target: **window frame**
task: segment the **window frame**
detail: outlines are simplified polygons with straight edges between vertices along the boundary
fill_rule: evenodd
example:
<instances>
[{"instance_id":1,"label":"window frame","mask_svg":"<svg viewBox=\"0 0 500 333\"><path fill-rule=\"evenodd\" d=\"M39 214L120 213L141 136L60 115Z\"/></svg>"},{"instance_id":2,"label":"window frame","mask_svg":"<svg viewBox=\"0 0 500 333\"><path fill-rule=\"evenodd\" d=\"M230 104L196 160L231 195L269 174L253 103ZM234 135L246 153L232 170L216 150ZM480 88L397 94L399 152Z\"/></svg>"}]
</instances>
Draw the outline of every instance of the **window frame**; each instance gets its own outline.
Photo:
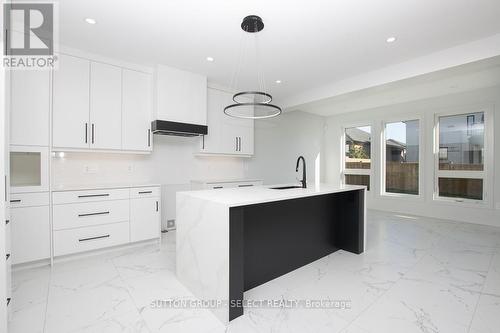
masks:
<instances>
[{"instance_id":1,"label":"window frame","mask_svg":"<svg viewBox=\"0 0 500 333\"><path fill-rule=\"evenodd\" d=\"M492 105L476 106L469 107L462 107L440 112L434 114L433 148L434 162L434 174L433 201L453 205L472 207L492 208L493 202L493 181L492 177L494 152L493 129L494 124L493 109ZM439 170L439 131L439 121L440 117L465 115L473 113L479 113L484 112L484 126L483 171ZM483 179L483 200L461 198L447 197L439 195L439 178L448 178Z\"/></svg>"},{"instance_id":2,"label":"window frame","mask_svg":"<svg viewBox=\"0 0 500 333\"><path fill-rule=\"evenodd\" d=\"M372 195L374 192L374 146L374 131L375 125L371 122L358 122L354 123L344 124L341 128L341 157L340 161L341 165L340 180L341 185L346 186L345 179L346 175L369 175L369 190L367 187L366 192L368 195ZM370 133L371 137L370 144L370 169L348 169L345 167L346 159L346 146L346 129L360 127L367 127L370 126Z\"/></svg>"},{"instance_id":3,"label":"window frame","mask_svg":"<svg viewBox=\"0 0 500 333\"><path fill-rule=\"evenodd\" d=\"M380 195L384 197L395 198L404 198L416 200L424 200L424 169L423 167L425 162L424 151L424 135L422 135L425 124L422 116L418 114L416 115L399 115L395 117L384 119L381 124L380 142L381 140L380 151L381 158L380 161ZM392 123L403 122L406 121L419 121L419 163L418 174L419 178L418 185L418 195L412 194L397 193L387 192L386 189L386 125Z\"/></svg>"}]
</instances>

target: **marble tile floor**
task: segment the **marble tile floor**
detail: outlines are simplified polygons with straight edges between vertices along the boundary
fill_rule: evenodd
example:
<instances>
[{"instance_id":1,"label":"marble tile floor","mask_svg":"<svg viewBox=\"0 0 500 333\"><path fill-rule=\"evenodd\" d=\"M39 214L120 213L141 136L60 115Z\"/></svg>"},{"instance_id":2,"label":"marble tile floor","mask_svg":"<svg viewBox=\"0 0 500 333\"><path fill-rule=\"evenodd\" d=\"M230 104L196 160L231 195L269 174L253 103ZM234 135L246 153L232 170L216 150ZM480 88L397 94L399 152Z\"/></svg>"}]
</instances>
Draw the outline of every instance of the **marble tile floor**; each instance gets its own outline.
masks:
<instances>
[{"instance_id":1,"label":"marble tile floor","mask_svg":"<svg viewBox=\"0 0 500 333\"><path fill-rule=\"evenodd\" d=\"M15 270L13 274L13 291L12 312L9 324L9 333L108 332L192 332L201 333L294 332L369 333L388 332L491 333L500 331L500 228L489 227L427 218L405 216L377 211L368 211L367 251L361 255L339 251L245 293L245 298L251 300L316 300L345 301L339 308L247 308L243 316L224 326L207 309L191 309L153 308L150 302L160 299L192 299L193 295L175 278L175 231L165 234L161 245L151 243L58 263L52 266Z\"/></svg>"}]
</instances>

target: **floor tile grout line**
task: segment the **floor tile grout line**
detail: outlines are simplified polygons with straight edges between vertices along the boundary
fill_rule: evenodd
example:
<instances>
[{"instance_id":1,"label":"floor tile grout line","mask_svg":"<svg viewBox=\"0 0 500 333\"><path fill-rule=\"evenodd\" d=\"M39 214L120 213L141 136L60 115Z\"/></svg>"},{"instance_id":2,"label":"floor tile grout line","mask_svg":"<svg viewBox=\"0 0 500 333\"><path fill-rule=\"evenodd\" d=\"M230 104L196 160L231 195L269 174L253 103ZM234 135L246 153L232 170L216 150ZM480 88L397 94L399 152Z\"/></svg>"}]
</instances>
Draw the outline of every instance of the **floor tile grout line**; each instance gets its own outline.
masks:
<instances>
[{"instance_id":1,"label":"floor tile grout line","mask_svg":"<svg viewBox=\"0 0 500 333\"><path fill-rule=\"evenodd\" d=\"M419 263L425 258L430 255L430 251L434 249L439 243L443 241L445 236L438 232L439 237L436 243L432 245L429 249L425 250L425 254L410 267L408 269L402 276L395 280L394 284L385 291L380 295L367 307L355 316L344 328L339 331L342 332L350 327L361 315L365 313L371 308L388 292L395 287L395 285ZM453 230L457 229L459 225L454 226Z\"/></svg>"},{"instance_id":2,"label":"floor tile grout line","mask_svg":"<svg viewBox=\"0 0 500 333\"><path fill-rule=\"evenodd\" d=\"M347 326L343 328L343 330L347 329L350 326L363 314L369 310L371 308L385 295L396 286L397 283L407 274L419 263L427 256L429 255L427 252L426 254L421 257L423 258L421 258L415 262L415 264L408 268L408 270L401 276L397 279L395 280L393 285L383 292L369 305L351 320Z\"/></svg>"},{"instance_id":3,"label":"floor tile grout line","mask_svg":"<svg viewBox=\"0 0 500 333\"><path fill-rule=\"evenodd\" d=\"M130 292L128 288L127 287L126 291L135 307L135 308L143 322L149 332L153 332L150 328L145 319L142 315L141 311L139 311L139 308L134 297L133 296ZM119 276L121 281L126 285L128 285L126 281L116 266L114 260L112 259L110 259L111 263L115 269Z\"/></svg>"},{"instance_id":4,"label":"floor tile grout line","mask_svg":"<svg viewBox=\"0 0 500 333\"><path fill-rule=\"evenodd\" d=\"M49 265L49 276L47 288L47 296L45 304L45 311L43 325L43 331L44 333L46 332L46 328L48 309L49 305L50 289L51 284L52 280L52 270L53 266L51 265Z\"/></svg>"},{"instance_id":5,"label":"floor tile grout line","mask_svg":"<svg viewBox=\"0 0 500 333\"><path fill-rule=\"evenodd\" d=\"M486 285L487 279L491 271L493 263L494 258L498 253L496 250L491 256L489 265L487 273L482 287L479 293L479 296L475 305L473 314L470 321L467 331L469 333L472 327L472 324L475 318L480 301L483 296L483 292Z\"/></svg>"}]
</instances>

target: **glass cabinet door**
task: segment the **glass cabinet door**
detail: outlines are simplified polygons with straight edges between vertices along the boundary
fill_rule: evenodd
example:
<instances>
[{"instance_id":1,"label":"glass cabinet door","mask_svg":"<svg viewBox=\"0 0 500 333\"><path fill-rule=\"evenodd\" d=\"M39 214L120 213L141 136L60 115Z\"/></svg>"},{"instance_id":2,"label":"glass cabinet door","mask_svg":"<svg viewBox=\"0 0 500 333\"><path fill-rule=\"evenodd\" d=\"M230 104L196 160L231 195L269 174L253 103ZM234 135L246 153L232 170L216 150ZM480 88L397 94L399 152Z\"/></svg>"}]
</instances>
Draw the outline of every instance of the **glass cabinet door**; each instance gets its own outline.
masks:
<instances>
[{"instance_id":1,"label":"glass cabinet door","mask_svg":"<svg viewBox=\"0 0 500 333\"><path fill-rule=\"evenodd\" d=\"M44 191L48 191L48 148L41 147L11 146L10 153L10 184L12 193L20 193Z\"/></svg>"}]
</instances>

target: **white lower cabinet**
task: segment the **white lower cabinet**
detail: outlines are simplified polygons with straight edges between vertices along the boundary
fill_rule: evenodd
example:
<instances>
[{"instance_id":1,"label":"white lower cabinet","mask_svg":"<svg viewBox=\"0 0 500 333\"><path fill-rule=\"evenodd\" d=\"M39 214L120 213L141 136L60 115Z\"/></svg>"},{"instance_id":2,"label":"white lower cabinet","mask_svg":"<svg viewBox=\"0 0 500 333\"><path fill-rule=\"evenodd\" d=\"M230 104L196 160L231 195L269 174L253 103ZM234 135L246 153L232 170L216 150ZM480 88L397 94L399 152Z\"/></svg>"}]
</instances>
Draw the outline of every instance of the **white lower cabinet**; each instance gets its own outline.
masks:
<instances>
[{"instance_id":1,"label":"white lower cabinet","mask_svg":"<svg viewBox=\"0 0 500 333\"><path fill-rule=\"evenodd\" d=\"M132 242L150 239L157 238L161 231L160 220L160 201L159 197L153 197L151 198L145 198L131 199L130 204L130 220L131 240Z\"/></svg>"},{"instance_id":2,"label":"white lower cabinet","mask_svg":"<svg viewBox=\"0 0 500 333\"><path fill-rule=\"evenodd\" d=\"M12 276L11 272L12 260L11 233L11 229L12 223L10 223L10 219L9 217L6 221L5 230L5 238L6 260L6 296L7 300L12 299Z\"/></svg>"},{"instance_id":3,"label":"white lower cabinet","mask_svg":"<svg viewBox=\"0 0 500 333\"><path fill-rule=\"evenodd\" d=\"M149 187L102 189L96 189L73 191L59 191L53 193L53 238L54 256L58 256L92 250L160 237L160 188L156 186Z\"/></svg>"},{"instance_id":4,"label":"white lower cabinet","mask_svg":"<svg viewBox=\"0 0 500 333\"><path fill-rule=\"evenodd\" d=\"M129 242L129 222L123 222L121 223L117 223L81 228L54 231L54 255L57 256L80 252L98 249L101 248L123 244Z\"/></svg>"},{"instance_id":5,"label":"white lower cabinet","mask_svg":"<svg viewBox=\"0 0 500 333\"><path fill-rule=\"evenodd\" d=\"M223 180L213 181L195 180L191 181L191 189L194 190L215 189L232 188L244 188L263 185L263 180L248 180L242 179L244 180Z\"/></svg>"},{"instance_id":6,"label":"white lower cabinet","mask_svg":"<svg viewBox=\"0 0 500 333\"><path fill-rule=\"evenodd\" d=\"M53 210L53 229L56 230L105 224L121 222L125 222L129 220L129 200L116 200L112 201L94 202L59 205L54 205Z\"/></svg>"},{"instance_id":7,"label":"white lower cabinet","mask_svg":"<svg viewBox=\"0 0 500 333\"><path fill-rule=\"evenodd\" d=\"M17 264L50 258L50 237L49 204L47 199L44 206L28 206L33 202L40 204L44 202L44 198L48 199L45 193L38 193L34 194L28 194L31 200L13 199L11 200L21 200L18 206L11 205L11 216L10 220L11 226L11 233L12 263ZM19 193L16 197L20 197Z\"/></svg>"}]
</instances>

